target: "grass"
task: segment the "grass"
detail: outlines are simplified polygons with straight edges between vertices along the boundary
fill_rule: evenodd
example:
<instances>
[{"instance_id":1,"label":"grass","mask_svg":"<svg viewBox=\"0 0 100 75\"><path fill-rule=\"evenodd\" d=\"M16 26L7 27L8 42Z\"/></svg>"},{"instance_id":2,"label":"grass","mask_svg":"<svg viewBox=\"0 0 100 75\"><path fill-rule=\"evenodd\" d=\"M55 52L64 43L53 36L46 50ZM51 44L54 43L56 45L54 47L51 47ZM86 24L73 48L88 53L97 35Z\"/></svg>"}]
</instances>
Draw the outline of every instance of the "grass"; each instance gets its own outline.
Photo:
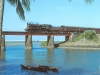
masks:
<instances>
[{"instance_id":1,"label":"grass","mask_svg":"<svg viewBox=\"0 0 100 75\"><path fill-rule=\"evenodd\" d=\"M95 31L93 30L88 30L84 31L84 33L81 33L78 37L74 39L74 42L79 41L84 38L90 41L98 42L99 40L98 36L97 36Z\"/></svg>"}]
</instances>

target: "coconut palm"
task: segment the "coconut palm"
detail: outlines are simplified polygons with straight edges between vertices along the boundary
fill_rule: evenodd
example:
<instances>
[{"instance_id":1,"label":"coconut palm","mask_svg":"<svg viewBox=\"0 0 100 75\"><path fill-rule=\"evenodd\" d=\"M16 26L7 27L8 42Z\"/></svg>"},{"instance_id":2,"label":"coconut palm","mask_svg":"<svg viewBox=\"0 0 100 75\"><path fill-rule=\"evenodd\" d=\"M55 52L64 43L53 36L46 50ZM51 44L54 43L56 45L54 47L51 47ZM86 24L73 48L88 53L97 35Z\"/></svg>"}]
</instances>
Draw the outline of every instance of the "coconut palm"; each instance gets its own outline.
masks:
<instances>
[{"instance_id":1,"label":"coconut palm","mask_svg":"<svg viewBox=\"0 0 100 75\"><path fill-rule=\"evenodd\" d=\"M84 0L86 4L89 3L90 4L95 0Z\"/></svg>"},{"instance_id":2,"label":"coconut palm","mask_svg":"<svg viewBox=\"0 0 100 75\"><path fill-rule=\"evenodd\" d=\"M30 11L30 0L0 0L0 51L1 49L2 34L2 29L3 19L4 9L4 5L5 1L6 1L11 4L11 5L16 7L16 11L18 15L21 20L25 20L24 9L27 11Z\"/></svg>"},{"instance_id":3,"label":"coconut palm","mask_svg":"<svg viewBox=\"0 0 100 75\"><path fill-rule=\"evenodd\" d=\"M95 0L84 0L87 5L89 3L90 4ZM73 0L68 0L70 2Z\"/></svg>"}]
</instances>

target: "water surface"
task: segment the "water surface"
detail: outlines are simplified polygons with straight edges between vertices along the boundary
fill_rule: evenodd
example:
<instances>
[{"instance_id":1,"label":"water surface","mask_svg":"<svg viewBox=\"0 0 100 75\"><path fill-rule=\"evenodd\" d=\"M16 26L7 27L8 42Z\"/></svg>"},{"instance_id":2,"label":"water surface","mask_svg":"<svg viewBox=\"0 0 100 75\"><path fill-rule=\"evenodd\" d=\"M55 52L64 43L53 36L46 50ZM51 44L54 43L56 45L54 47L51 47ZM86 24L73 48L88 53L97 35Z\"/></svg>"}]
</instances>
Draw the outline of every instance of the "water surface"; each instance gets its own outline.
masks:
<instances>
[{"instance_id":1,"label":"water surface","mask_svg":"<svg viewBox=\"0 0 100 75\"><path fill-rule=\"evenodd\" d=\"M100 75L100 50L75 50L62 48L58 48L52 49L42 48L40 47L40 43L35 43L37 44L33 44L33 49L31 50L25 50L25 46L8 46L6 47L6 51L0 51L0 75ZM52 66L59 67L59 72L57 73L50 71L49 71L46 73L33 71L27 70L22 70L20 66L20 64L23 64L37 66L39 64Z\"/></svg>"}]
</instances>

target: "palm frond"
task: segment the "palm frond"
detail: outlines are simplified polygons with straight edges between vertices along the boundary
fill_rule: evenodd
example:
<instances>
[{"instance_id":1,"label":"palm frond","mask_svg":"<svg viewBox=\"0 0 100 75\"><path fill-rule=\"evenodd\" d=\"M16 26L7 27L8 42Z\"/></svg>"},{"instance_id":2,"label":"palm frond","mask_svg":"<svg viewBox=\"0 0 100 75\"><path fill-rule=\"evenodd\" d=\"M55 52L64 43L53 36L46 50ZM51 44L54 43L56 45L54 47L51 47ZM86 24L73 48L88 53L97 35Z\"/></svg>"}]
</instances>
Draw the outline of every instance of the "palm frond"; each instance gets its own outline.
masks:
<instances>
[{"instance_id":1,"label":"palm frond","mask_svg":"<svg viewBox=\"0 0 100 75\"><path fill-rule=\"evenodd\" d=\"M90 4L95 0L84 0L87 5L89 3Z\"/></svg>"},{"instance_id":2,"label":"palm frond","mask_svg":"<svg viewBox=\"0 0 100 75\"><path fill-rule=\"evenodd\" d=\"M21 4L20 0L18 0L18 5L17 3L16 11L20 19L25 20L24 10Z\"/></svg>"},{"instance_id":3,"label":"palm frond","mask_svg":"<svg viewBox=\"0 0 100 75\"><path fill-rule=\"evenodd\" d=\"M7 0L12 6L16 6L18 4L18 0Z\"/></svg>"},{"instance_id":4,"label":"palm frond","mask_svg":"<svg viewBox=\"0 0 100 75\"><path fill-rule=\"evenodd\" d=\"M68 0L70 2L73 0Z\"/></svg>"},{"instance_id":5,"label":"palm frond","mask_svg":"<svg viewBox=\"0 0 100 75\"><path fill-rule=\"evenodd\" d=\"M22 4L26 10L26 11L30 11L30 0L22 0Z\"/></svg>"}]
</instances>

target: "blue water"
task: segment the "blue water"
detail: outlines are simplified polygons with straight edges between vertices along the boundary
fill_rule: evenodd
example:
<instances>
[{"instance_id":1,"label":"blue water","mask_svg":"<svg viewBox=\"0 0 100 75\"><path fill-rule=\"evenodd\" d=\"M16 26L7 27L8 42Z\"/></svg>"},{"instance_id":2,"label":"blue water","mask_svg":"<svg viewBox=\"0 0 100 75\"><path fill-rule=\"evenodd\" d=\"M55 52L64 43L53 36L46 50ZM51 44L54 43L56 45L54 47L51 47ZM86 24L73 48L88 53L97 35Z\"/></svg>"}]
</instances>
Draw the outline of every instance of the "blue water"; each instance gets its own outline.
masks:
<instances>
[{"instance_id":1,"label":"blue water","mask_svg":"<svg viewBox=\"0 0 100 75\"><path fill-rule=\"evenodd\" d=\"M25 50L25 46L8 46L6 47L6 51L0 51L0 75L100 75L100 49L98 50L76 50L61 48L49 49L45 48L41 48L40 45L41 44L34 44L33 46L33 50ZM46 73L33 71L27 70L22 70L20 66L20 64L24 64L28 65L37 66L39 64L52 66L59 67L59 72L57 73L50 71L49 71Z\"/></svg>"}]
</instances>

